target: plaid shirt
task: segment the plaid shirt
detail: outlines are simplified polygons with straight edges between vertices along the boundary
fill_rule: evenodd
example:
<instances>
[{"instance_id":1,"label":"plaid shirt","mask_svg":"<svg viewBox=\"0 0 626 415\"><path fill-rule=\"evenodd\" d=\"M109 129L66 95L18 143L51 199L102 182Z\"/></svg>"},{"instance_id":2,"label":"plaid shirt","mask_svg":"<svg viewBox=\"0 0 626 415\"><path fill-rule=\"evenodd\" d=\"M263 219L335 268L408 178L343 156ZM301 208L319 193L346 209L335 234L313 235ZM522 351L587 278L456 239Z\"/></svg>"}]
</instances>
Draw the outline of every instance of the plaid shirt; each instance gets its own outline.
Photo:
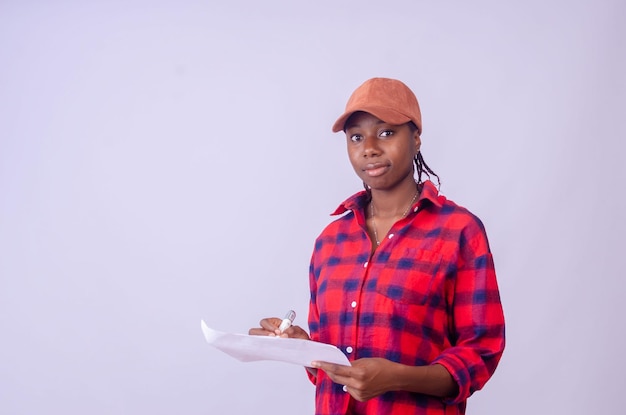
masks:
<instances>
[{"instance_id":1,"label":"plaid shirt","mask_svg":"<svg viewBox=\"0 0 626 415\"><path fill-rule=\"evenodd\" d=\"M492 258L483 226L479 219L466 210L438 194L434 185L428 181L423 184L420 196L406 217L395 223L376 251L371 255L371 242L366 232L364 209L368 201L365 192L358 193L341 204L333 214L337 215L352 211L329 224L317 239L310 267L310 290L309 328L313 340L336 345L352 360L370 357L378 357L413 366L439 363L447 369L458 384L458 395L443 399L405 391L389 392L362 403L353 399L321 371L312 380L316 385L316 415L360 414L464 414L467 398L486 383L495 370L504 348L504 321Z\"/></svg>"}]
</instances>

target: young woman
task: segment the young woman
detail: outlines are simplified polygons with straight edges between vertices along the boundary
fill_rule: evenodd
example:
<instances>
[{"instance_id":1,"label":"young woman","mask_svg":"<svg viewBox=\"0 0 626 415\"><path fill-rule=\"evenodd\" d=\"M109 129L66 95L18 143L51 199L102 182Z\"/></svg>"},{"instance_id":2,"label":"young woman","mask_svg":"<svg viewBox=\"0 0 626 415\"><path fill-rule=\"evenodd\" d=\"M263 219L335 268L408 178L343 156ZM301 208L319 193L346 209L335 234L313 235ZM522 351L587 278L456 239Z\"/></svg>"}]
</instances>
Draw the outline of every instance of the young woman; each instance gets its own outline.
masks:
<instances>
[{"instance_id":1,"label":"young woman","mask_svg":"<svg viewBox=\"0 0 626 415\"><path fill-rule=\"evenodd\" d=\"M357 414L464 414L467 398L486 383L495 370L504 349L504 320L492 257L483 225L476 216L439 194L434 184L421 176L437 176L425 163L420 152L421 115L417 99L406 85L395 79L372 78L356 89L346 105L346 110L333 126L333 132L345 131L349 159L356 173L363 181L365 189L344 201L333 213L341 216L326 227L317 239L310 266L309 336L301 327L293 326L281 333L278 329L281 319L267 318L249 332L255 335L276 335L314 340L335 345L348 356L351 367L313 361L307 373L316 387L316 415Z\"/></svg>"}]
</instances>

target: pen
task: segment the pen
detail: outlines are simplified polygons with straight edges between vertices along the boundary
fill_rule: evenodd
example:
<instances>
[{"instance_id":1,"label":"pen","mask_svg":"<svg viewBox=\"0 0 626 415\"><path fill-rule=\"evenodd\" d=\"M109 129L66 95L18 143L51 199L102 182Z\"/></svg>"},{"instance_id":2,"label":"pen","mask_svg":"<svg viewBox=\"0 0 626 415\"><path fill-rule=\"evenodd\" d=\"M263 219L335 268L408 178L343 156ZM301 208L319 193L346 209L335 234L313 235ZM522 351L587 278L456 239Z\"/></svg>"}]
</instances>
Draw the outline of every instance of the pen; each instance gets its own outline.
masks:
<instances>
[{"instance_id":1,"label":"pen","mask_svg":"<svg viewBox=\"0 0 626 415\"><path fill-rule=\"evenodd\" d=\"M279 327L279 331L282 333L283 332L291 326L296 316L296 315L295 311L291 310L289 310L287 314L286 314Z\"/></svg>"}]
</instances>

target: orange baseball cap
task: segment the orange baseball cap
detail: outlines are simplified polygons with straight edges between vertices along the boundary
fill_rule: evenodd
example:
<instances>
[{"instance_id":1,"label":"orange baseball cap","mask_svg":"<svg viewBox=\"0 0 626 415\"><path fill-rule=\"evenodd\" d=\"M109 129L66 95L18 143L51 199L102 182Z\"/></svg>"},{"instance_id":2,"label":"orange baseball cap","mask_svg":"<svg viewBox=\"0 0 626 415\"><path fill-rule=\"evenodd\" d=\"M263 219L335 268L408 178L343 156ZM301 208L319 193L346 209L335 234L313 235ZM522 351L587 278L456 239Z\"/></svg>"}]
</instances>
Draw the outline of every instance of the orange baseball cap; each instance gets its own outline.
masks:
<instances>
[{"instance_id":1,"label":"orange baseball cap","mask_svg":"<svg viewBox=\"0 0 626 415\"><path fill-rule=\"evenodd\" d=\"M354 112L361 111L369 113L389 124L400 125L412 121L417 127L420 133L422 132L421 113L419 104L413 92L402 82L398 80L386 78L373 78L366 81L355 90L350 97L346 105L345 111L337 120L333 125L332 132L338 132L344 130L344 126L347 120Z\"/></svg>"}]
</instances>

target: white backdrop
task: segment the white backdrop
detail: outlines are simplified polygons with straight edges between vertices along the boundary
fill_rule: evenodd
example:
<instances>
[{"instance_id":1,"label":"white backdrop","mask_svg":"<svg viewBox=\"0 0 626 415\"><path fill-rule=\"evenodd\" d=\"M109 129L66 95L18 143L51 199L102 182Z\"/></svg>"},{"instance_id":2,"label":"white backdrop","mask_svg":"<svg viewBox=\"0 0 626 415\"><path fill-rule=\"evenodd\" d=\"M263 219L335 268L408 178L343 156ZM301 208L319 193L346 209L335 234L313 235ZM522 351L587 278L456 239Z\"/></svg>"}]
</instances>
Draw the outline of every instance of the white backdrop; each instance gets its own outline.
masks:
<instances>
[{"instance_id":1,"label":"white backdrop","mask_svg":"<svg viewBox=\"0 0 626 415\"><path fill-rule=\"evenodd\" d=\"M623 313L625 212L626 4L622 0L521 1L316 1L177 1L105 2L0 0L0 414L312 414L314 390L301 368L281 363L241 363L207 346L199 328L200 319L223 331L246 332L264 316L279 316L292 307L298 314L296 322L306 326L308 262L314 240L339 202L362 187L346 160L343 136L329 132L352 90L367 78L381 76L400 78L416 92L424 113L423 156L442 178L442 193L478 214L486 225L495 259L507 321L508 345L497 372L484 389L469 399L468 414L621 414L626 368Z\"/></svg>"}]
</instances>

